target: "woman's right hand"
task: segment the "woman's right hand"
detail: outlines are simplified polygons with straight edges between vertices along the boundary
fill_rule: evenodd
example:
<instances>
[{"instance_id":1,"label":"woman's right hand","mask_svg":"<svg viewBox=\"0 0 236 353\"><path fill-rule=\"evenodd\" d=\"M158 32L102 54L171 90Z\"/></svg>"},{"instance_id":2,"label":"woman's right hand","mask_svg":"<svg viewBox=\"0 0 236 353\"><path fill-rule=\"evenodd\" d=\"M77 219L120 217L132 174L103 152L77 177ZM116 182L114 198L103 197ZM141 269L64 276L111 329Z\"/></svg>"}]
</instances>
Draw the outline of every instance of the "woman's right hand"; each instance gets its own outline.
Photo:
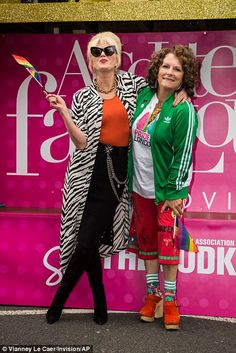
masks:
<instances>
[{"instance_id":1,"label":"woman's right hand","mask_svg":"<svg viewBox=\"0 0 236 353\"><path fill-rule=\"evenodd\" d=\"M176 215L180 217L183 213L183 201L182 199L178 199L176 200L166 200L163 205L161 211L161 213L165 211L166 208L170 208Z\"/></svg>"},{"instance_id":2,"label":"woman's right hand","mask_svg":"<svg viewBox=\"0 0 236 353\"><path fill-rule=\"evenodd\" d=\"M50 104L51 107L55 109L60 113L66 110L67 110L67 108L66 104L64 100L61 96L45 92L46 98Z\"/></svg>"}]
</instances>

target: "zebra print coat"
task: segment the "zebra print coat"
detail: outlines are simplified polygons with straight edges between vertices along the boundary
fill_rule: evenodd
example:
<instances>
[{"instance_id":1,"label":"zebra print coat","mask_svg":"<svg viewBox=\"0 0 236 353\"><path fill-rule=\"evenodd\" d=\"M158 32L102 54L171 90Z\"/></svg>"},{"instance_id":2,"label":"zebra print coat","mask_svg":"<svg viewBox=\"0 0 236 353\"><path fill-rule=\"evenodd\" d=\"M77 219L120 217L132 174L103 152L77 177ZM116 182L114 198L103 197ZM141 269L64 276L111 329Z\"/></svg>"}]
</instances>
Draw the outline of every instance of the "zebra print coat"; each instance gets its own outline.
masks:
<instances>
[{"instance_id":1,"label":"zebra print coat","mask_svg":"<svg viewBox=\"0 0 236 353\"><path fill-rule=\"evenodd\" d=\"M85 134L87 138L87 144L85 150L75 150L69 162L66 172L63 193L63 198L61 220L60 243L60 264L62 269L66 268L75 248L78 233L88 193L98 145L102 121L102 99L98 94L93 83L92 84L80 90L74 94L72 102L72 118L74 122ZM121 200L117 207L113 222L113 245L101 245L99 250L102 257L110 256L120 251L125 248L129 229L129 211L127 186L126 185ZM129 73L117 74L117 94L127 111L130 124L136 105L136 100L138 92L147 85L144 79Z\"/></svg>"}]
</instances>

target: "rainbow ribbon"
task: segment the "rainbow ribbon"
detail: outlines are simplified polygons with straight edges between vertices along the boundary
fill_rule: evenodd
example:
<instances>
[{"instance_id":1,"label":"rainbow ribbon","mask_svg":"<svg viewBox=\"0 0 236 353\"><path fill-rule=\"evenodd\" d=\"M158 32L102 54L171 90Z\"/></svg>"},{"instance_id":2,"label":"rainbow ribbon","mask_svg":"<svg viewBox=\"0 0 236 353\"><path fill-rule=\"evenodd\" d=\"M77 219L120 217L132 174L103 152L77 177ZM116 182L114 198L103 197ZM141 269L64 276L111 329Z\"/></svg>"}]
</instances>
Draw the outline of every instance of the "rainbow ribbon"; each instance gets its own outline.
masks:
<instances>
[{"instance_id":1,"label":"rainbow ribbon","mask_svg":"<svg viewBox=\"0 0 236 353\"><path fill-rule=\"evenodd\" d=\"M197 253L199 251L198 248L193 239L190 235L185 226L179 217L176 216L175 219L175 229L174 233L176 237L178 234L178 239L179 249L181 249L186 251L193 252Z\"/></svg>"},{"instance_id":2,"label":"rainbow ribbon","mask_svg":"<svg viewBox=\"0 0 236 353\"><path fill-rule=\"evenodd\" d=\"M30 64L28 60L23 57L16 55L12 54L13 58L15 59L17 63L25 67L28 72L29 72L42 88L43 88L43 86L41 78L39 72Z\"/></svg>"}]
</instances>

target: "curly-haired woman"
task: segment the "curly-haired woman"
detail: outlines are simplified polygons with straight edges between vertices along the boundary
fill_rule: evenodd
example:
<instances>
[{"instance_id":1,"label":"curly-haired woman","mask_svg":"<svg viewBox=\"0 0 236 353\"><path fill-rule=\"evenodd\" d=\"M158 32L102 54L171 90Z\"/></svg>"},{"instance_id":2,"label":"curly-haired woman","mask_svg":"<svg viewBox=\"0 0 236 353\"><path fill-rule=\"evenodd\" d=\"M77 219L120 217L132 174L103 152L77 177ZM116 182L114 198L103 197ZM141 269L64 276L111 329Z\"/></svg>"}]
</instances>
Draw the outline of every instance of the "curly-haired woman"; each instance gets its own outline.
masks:
<instances>
[{"instance_id":1,"label":"curly-haired woman","mask_svg":"<svg viewBox=\"0 0 236 353\"><path fill-rule=\"evenodd\" d=\"M176 300L176 283L179 258L178 236L174 232L175 218L182 216L184 200L188 197L188 190L191 179L192 169L192 151L198 125L197 116L192 104L187 101L181 105L173 106L174 95L178 91L184 89L190 98L194 93L194 88L198 79L198 63L191 49L182 45L176 45L170 48L163 49L153 54L148 69L148 79L149 86L140 92L138 99L132 127L132 153L129 159L129 189L132 193L133 203L133 213L128 250L136 253L140 259L144 259L146 272L147 292L144 305L140 311L140 320L148 322L153 322L155 317L161 317L164 305L164 324L166 329L178 329L180 321L179 306ZM163 265L164 277L164 304L160 289L158 272L160 264Z\"/></svg>"}]
</instances>

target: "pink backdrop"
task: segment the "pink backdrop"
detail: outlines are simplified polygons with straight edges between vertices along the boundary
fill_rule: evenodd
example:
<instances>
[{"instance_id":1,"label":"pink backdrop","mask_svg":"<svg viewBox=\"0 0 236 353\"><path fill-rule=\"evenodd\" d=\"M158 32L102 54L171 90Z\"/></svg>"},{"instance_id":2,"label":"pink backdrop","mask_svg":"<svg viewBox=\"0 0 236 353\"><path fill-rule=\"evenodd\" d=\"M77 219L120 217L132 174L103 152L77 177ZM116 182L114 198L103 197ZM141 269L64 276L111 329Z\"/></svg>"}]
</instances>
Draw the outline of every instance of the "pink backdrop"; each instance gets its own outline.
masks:
<instances>
[{"instance_id":1,"label":"pink backdrop","mask_svg":"<svg viewBox=\"0 0 236 353\"><path fill-rule=\"evenodd\" d=\"M1 278L0 285L0 304L48 306L62 275L58 265L58 249L59 215L39 214L24 215L17 213L0 214L0 228L1 232L0 245L0 274ZM185 314L236 317L235 297L236 293L236 274L235 233L236 221L214 220L209 221L197 219L193 220L186 219L186 223L197 243L200 250L198 254L182 252L181 263L179 267L178 295L181 305L181 313ZM137 259L133 253L123 252L113 257L106 259L104 263L104 281L106 289L108 304L108 308L112 310L126 310L135 311L139 310L145 295L145 286L143 261ZM92 295L87 282L87 277L83 276L76 289L72 293L66 307L77 307L88 308L92 307Z\"/></svg>"},{"instance_id":2,"label":"pink backdrop","mask_svg":"<svg viewBox=\"0 0 236 353\"><path fill-rule=\"evenodd\" d=\"M0 36L1 54L1 76L0 87L2 94L0 109L0 135L1 141L0 166L0 203L4 203L7 207L32 208L61 208L61 193L66 165L73 147L70 143L63 124L58 114L49 107L40 88L23 67L19 66L11 56L12 53L26 57L40 72L45 83L47 91L62 94L70 107L73 92L90 83L91 78L86 65L86 45L91 35L13 35ZM194 177L187 211L236 213L236 188L235 184L236 164L236 83L236 31L216 32L149 33L135 34L120 34L124 49L122 70L129 71L145 76L147 63L153 50L179 43L190 45L201 62L201 84L197 90L194 102L198 111L200 124L194 162ZM58 245L59 216L50 214L29 214L1 213L0 218L1 245L0 275L4 277L0 284L0 303L5 304L40 305L48 305L52 294L55 290L57 274L47 283L48 278L55 271L48 268L45 258L48 251ZM230 221L189 220L189 229L194 237L201 240L198 256L185 254L184 265L180 265L179 295L182 303L182 312L188 314L199 314L229 316L236 316L236 309L233 303L236 285L234 232L236 222ZM139 266L120 268L125 255L122 253L112 259L110 265L105 261L105 279L110 309L138 310L145 293L143 278L143 263L139 261ZM82 293L77 301L78 292L73 293L68 305L88 307L91 303L91 294L88 289ZM54 251L49 258L54 267L58 268L58 252ZM133 255L127 254L130 259L125 263L138 263ZM210 238L222 240L222 245L210 242ZM79 286L87 286L87 281L85 277ZM117 297L117 292L123 293Z\"/></svg>"}]
</instances>

